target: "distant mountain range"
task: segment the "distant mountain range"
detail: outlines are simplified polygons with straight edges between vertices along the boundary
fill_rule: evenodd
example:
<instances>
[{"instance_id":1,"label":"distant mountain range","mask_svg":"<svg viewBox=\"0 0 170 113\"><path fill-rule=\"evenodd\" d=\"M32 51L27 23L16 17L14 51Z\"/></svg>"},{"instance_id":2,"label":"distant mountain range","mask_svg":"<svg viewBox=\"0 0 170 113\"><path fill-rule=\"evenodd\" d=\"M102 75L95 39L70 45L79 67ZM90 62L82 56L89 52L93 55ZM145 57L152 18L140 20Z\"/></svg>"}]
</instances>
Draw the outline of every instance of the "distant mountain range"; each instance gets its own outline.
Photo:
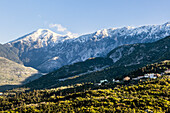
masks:
<instances>
[{"instance_id":1,"label":"distant mountain range","mask_svg":"<svg viewBox=\"0 0 170 113\"><path fill-rule=\"evenodd\" d=\"M170 60L170 36L167 37L152 43L146 43L136 44L124 45L116 48L107 54L107 57L103 58L100 57L96 58L89 59L83 62L76 63L71 65L64 66L61 68L55 71L43 76L38 79L27 84L26 83L26 87L29 87L34 89L49 88L62 86L74 84L78 83L93 82L98 81L104 79L112 80L114 78L121 78L122 76L127 74L139 68L140 67L153 63L158 62L165 60Z\"/></svg>"},{"instance_id":2,"label":"distant mountain range","mask_svg":"<svg viewBox=\"0 0 170 113\"><path fill-rule=\"evenodd\" d=\"M29 66L37 69L42 72L50 72L59 68L65 65L72 64L78 62L87 60L88 58L95 57L103 57L107 55L110 51L117 47L125 44L144 43L153 42L163 38L169 35L170 35L170 22L168 22L162 25L150 25L133 28L134 27L113 28L100 30L93 33L76 37L68 35L63 35L57 34L49 30L45 29L40 29L24 36L20 38L10 42L5 46L8 46L14 49L15 47L16 58L15 55L11 58L10 59L17 62L23 61L22 62L25 66ZM116 56L112 56L114 57L114 62L118 59L120 59ZM134 45L129 52L134 50L135 46ZM3 54L3 57L9 58L9 56L4 56ZM118 50L116 51L122 51L120 50L122 49ZM139 57L135 59L139 59ZM135 61L135 63L139 63L137 62Z\"/></svg>"}]
</instances>

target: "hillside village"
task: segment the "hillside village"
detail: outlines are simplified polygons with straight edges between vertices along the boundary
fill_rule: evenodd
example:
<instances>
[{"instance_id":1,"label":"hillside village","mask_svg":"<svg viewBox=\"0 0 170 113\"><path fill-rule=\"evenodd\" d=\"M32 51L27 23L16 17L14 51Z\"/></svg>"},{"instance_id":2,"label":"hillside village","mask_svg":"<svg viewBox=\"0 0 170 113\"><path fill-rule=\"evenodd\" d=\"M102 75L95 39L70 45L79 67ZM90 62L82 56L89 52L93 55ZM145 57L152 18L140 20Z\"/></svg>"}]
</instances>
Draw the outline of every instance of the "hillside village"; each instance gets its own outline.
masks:
<instances>
[{"instance_id":1,"label":"hillside village","mask_svg":"<svg viewBox=\"0 0 170 113\"><path fill-rule=\"evenodd\" d=\"M170 75L170 69L165 70L164 72L160 73L147 73L143 75L137 76L139 77L132 78L128 76L125 77L121 80L115 79L114 78L112 82L115 83L121 83L133 81L144 81L148 79L155 79L164 75ZM101 82L94 84L100 86L101 85L105 85L109 83L110 82L106 79L102 80L99 81Z\"/></svg>"}]
</instances>

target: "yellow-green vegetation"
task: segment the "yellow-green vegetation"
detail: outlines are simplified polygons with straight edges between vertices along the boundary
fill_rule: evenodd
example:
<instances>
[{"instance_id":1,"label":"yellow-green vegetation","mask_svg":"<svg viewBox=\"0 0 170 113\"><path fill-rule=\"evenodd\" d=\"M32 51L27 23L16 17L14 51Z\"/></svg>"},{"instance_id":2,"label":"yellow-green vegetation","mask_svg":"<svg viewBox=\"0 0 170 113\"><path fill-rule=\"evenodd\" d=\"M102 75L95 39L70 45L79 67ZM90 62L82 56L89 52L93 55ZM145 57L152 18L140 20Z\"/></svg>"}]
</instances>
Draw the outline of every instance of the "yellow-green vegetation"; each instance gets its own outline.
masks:
<instances>
[{"instance_id":1,"label":"yellow-green vegetation","mask_svg":"<svg viewBox=\"0 0 170 113\"><path fill-rule=\"evenodd\" d=\"M123 76L126 76L135 77L146 74L147 73L160 73L158 74L165 73L163 72L169 69L170 69L170 60L164 60L164 61L152 64L149 64L143 67L136 70L137 71L132 71L132 72L126 75Z\"/></svg>"},{"instance_id":2,"label":"yellow-green vegetation","mask_svg":"<svg viewBox=\"0 0 170 113\"><path fill-rule=\"evenodd\" d=\"M140 83L136 85L122 86L118 86L112 89L110 88L106 89L86 90L81 92L77 92L63 95L62 94L58 94L57 91L53 90L37 90L21 93L14 92L14 94L13 95L3 96L0 97L0 111L12 112L54 112L58 112L62 113L64 112L69 113L69 112L73 113L75 112L79 113L84 112L99 113L103 112L130 113L134 113L138 112L143 113L147 111L152 111L155 113L169 113L170 111L170 76L163 76L163 77L155 79L156 80L148 80L144 82L140 82Z\"/></svg>"}]
</instances>

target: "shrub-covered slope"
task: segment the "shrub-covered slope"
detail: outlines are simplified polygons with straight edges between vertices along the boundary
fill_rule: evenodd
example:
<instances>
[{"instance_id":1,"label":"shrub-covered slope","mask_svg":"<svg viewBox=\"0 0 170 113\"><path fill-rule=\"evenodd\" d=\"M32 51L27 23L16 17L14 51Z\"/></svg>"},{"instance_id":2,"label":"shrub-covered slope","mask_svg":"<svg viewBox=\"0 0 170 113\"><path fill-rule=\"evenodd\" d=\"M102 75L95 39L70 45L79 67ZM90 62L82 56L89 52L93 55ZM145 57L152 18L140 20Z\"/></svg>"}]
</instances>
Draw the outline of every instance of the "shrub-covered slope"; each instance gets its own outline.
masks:
<instances>
[{"instance_id":1,"label":"shrub-covered slope","mask_svg":"<svg viewBox=\"0 0 170 113\"><path fill-rule=\"evenodd\" d=\"M29 92L25 93L15 94L15 92L13 92L14 96L1 96L0 101L0 111L6 110L4 111L9 112L13 112L11 111L20 112L74 112L78 113L85 112L95 112L99 113L104 112L110 112L117 113L121 112L126 113L133 113L137 112L144 113L148 111L149 112L160 113L169 113L170 111L170 78L169 76L165 76L154 80L150 80L137 84L139 85L122 86L118 86L113 89L105 89L89 90L82 92L77 92L69 94L63 95L65 96L59 95L58 96L56 92L53 88L53 90L36 90ZM9 94L11 93L7 93L5 94Z\"/></svg>"}]
</instances>

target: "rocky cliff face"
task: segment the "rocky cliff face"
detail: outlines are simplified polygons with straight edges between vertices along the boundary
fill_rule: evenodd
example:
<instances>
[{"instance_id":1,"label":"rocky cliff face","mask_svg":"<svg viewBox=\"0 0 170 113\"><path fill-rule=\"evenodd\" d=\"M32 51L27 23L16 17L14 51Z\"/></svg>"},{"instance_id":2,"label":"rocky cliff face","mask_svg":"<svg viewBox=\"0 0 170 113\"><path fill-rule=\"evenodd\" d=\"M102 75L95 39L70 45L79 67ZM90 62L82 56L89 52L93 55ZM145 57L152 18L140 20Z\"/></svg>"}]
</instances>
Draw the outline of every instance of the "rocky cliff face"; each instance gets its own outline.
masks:
<instances>
[{"instance_id":1,"label":"rocky cliff face","mask_svg":"<svg viewBox=\"0 0 170 113\"><path fill-rule=\"evenodd\" d=\"M19 56L22 62L27 66L31 66L43 72L47 72L52 71L59 68L64 65L70 64L81 61L84 61L89 58L94 57L100 57L105 56L113 49L121 45L128 44L140 43L153 42L170 35L170 23L166 23L162 25L157 25L143 26L135 28L131 27L116 28L106 29L100 30L90 34L84 35L77 37L65 35L60 35L53 32L49 30L41 29L40 29L20 38L9 43L8 44L18 49L19 51Z\"/></svg>"},{"instance_id":2,"label":"rocky cliff face","mask_svg":"<svg viewBox=\"0 0 170 113\"><path fill-rule=\"evenodd\" d=\"M169 36L165 38L155 42L151 43L144 43L138 44L124 45L114 49L108 55L108 57L112 59L114 63L114 65L119 66L128 66L140 64L149 64L155 62L159 62L163 60L170 60L170 36Z\"/></svg>"}]
</instances>

